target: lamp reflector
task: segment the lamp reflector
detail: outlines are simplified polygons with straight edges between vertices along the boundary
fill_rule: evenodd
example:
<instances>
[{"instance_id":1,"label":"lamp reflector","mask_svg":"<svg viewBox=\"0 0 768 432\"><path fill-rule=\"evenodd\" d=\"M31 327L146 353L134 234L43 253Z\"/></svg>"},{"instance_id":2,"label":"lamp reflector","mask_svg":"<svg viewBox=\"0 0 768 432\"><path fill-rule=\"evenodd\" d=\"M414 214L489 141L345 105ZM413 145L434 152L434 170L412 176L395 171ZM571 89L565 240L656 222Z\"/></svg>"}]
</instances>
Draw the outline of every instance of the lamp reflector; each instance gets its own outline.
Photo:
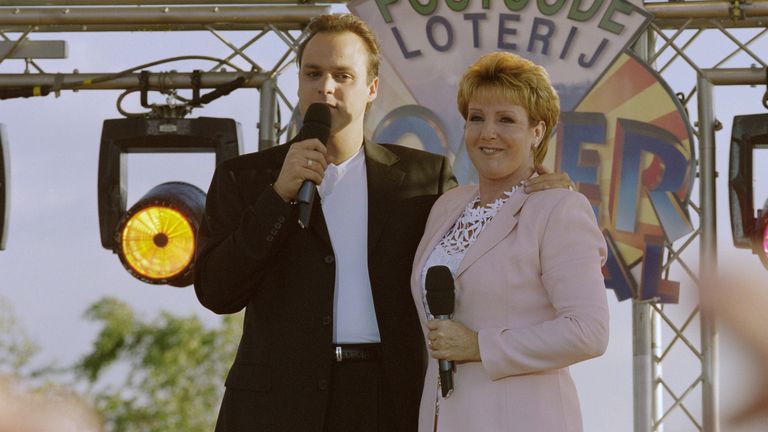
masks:
<instances>
[{"instance_id":1,"label":"lamp reflector","mask_svg":"<svg viewBox=\"0 0 768 432\"><path fill-rule=\"evenodd\" d=\"M160 206L151 206L140 210L127 220L121 232L121 239L122 251L128 264L133 271L153 280L163 280L171 278L180 274L189 266L194 257L195 245L195 232L192 226L185 216L172 208Z\"/></svg>"},{"instance_id":2,"label":"lamp reflector","mask_svg":"<svg viewBox=\"0 0 768 432\"><path fill-rule=\"evenodd\" d=\"M194 274L193 269L196 244L196 233L203 215L205 200L205 193L194 185L180 182L167 182L154 187L127 212L118 225L115 237L115 250L124 266L134 277L151 284L166 284L179 287L189 286L193 281Z\"/></svg>"}]
</instances>

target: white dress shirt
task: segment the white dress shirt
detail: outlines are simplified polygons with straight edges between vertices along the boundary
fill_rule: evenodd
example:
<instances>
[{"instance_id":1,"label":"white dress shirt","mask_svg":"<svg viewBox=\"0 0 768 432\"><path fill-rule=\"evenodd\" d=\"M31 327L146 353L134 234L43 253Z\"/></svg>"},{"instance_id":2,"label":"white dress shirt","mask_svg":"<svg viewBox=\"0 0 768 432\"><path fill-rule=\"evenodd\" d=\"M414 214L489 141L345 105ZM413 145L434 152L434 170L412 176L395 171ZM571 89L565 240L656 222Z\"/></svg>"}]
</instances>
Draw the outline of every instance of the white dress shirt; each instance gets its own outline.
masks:
<instances>
[{"instance_id":1,"label":"white dress shirt","mask_svg":"<svg viewBox=\"0 0 768 432\"><path fill-rule=\"evenodd\" d=\"M325 172L324 178L318 189L324 215L335 256L336 273L334 303L334 343L377 343L381 341L373 301L368 266L367 240L368 236L368 205L367 176L364 151L361 146L360 152L338 165L329 164Z\"/></svg>"}]
</instances>

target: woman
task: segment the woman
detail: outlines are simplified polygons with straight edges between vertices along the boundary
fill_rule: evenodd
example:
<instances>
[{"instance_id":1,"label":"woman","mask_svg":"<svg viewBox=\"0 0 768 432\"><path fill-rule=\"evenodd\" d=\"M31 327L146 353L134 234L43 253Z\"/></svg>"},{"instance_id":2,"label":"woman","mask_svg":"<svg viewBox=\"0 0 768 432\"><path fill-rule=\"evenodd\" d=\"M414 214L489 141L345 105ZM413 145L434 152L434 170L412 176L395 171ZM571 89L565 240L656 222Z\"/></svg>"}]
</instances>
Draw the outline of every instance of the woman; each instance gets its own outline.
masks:
<instances>
[{"instance_id":1,"label":"woman","mask_svg":"<svg viewBox=\"0 0 768 432\"><path fill-rule=\"evenodd\" d=\"M609 317L601 267L606 255L605 243L586 197L566 189L551 189L527 195L521 187L545 156L549 137L559 116L559 99L544 69L511 53L494 52L483 57L469 68L459 84L458 107L466 122L464 139L467 151L479 175L479 185L460 186L444 194L433 206L415 260L411 287L422 322L426 342L432 357L455 362L454 392L444 399L439 390L437 361L430 361L421 402L419 431L425 432L477 431L566 432L583 430L577 393L567 366L602 354L607 346ZM455 312L453 320L430 320L423 281L429 267L448 265L455 280Z\"/></svg>"}]
</instances>

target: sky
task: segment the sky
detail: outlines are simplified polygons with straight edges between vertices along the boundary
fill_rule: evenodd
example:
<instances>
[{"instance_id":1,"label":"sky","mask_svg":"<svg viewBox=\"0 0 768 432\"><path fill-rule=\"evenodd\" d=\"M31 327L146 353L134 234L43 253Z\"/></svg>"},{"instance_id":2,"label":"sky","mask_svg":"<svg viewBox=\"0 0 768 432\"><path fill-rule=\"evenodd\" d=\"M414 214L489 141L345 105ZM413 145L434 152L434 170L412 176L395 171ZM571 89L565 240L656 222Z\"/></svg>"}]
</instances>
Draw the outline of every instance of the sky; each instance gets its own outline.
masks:
<instances>
[{"instance_id":1,"label":"sky","mask_svg":"<svg viewBox=\"0 0 768 432\"><path fill-rule=\"evenodd\" d=\"M115 107L118 91L63 92L60 96L0 101L0 122L6 126L11 174L10 222L6 250L0 252L0 295L11 302L25 330L42 346L41 361L54 359L67 365L86 352L99 328L81 318L87 306L105 296L121 298L149 318L161 310L197 315L213 325L219 318L198 304L192 288L147 285L129 276L115 255L101 247L99 238L96 189L99 144L102 120L121 117ZM66 39L69 45L69 59L38 61L46 72L115 72L153 60L185 54L201 54L224 57L231 52L210 33L168 32L164 33L38 34L33 39ZM580 394L586 431L629 431L632 426L632 303L618 303L612 292L608 292L611 314L611 340L605 356L571 367ZM717 88L715 113L724 126L717 134L717 222L720 265L738 265L754 276L756 284L766 285L768 273L750 251L736 250L731 244L727 196L728 146L733 115L766 112L759 101L766 87L741 87ZM172 180L188 181L206 190L214 167L213 155L131 155L128 159L128 206L156 184ZM724 327L720 335L720 357L721 411L724 418L751 395L756 367L743 343ZM256 89L241 89L193 112L192 116L231 117L241 123L245 152L256 151L259 98ZM664 376L680 394L698 371L698 361L677 346L665 366ZM267 38L248 51L259 62L271 66L284 49L272 38ZM682 276L681 306L667 306L666 310L671 316L684 317L697 302L694 287ZM666 77L673 90L688 92L695 83L688 69L673 67ZM679 410L665 422L667 432L694 430ZM768 172L763 171L756 180L756 200L759 207L768 196ZM279 80L288 97L295 97L295 69L291 68ZM187 70L210 67L210 63L186 62L159 67L153 70ZM713 40L692 47L706 57L706 50L727 52L728 48ZM21 73L24 67L20 60L0 63L0 73ZM765 430L765 423L723 429L738 432ZM699 412L699 390L693 392L686 405L694 412ZM136 94L127 98L126 110L141 111ZM695 269L698 261L695 244L684 254ZM246 42L248 34L226 33L236 45ZM756 166L768 166L768 157L759 152ZM768 52L768 45L763 40L754 52ZM685 334L698 342L695 328Z\"/></svg>"}]
</instances>

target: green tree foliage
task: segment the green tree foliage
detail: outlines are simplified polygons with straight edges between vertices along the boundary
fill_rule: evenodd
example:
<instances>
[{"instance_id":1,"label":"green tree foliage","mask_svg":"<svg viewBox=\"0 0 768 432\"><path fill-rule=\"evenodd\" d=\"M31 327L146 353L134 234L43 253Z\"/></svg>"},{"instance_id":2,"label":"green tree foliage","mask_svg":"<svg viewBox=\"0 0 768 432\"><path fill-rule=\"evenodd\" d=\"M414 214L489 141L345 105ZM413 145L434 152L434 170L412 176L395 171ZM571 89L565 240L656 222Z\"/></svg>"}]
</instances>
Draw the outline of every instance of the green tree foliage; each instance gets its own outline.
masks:
<instances>
[{"instance_id":1,"label":"green tree foliage","mask_svg":"<svg viewBox=\"0 0 768 432\"><path fill-rule=\"evenodd\" d=\"M114 432L166 432L170 431L209 432L213 430L227 370L233 361L242 327L242 315L223 316L221 326L207 328L196 316L180 317L164 311L152 320L143 319L127 304L114 298L104 298L91 306L85 313L86 319L100 323L101 329L89 353L82 358L74 368L77 377L89 384L89 392L106 423L107 429Z\"/></svg>"},{"instance_id":2,"label":"green tree foliage","mask_svg":"<svg viewBox=\"0 0 768 432\"><path fill-rule=\"evenodd\" d=\"M11 375L19 377L25 377L34 373L28 369L32 359L39 351L39 347L33 341L19 324L12 305L4 298L0 295L0 375Z\"/></svg>"}]
</instances>

